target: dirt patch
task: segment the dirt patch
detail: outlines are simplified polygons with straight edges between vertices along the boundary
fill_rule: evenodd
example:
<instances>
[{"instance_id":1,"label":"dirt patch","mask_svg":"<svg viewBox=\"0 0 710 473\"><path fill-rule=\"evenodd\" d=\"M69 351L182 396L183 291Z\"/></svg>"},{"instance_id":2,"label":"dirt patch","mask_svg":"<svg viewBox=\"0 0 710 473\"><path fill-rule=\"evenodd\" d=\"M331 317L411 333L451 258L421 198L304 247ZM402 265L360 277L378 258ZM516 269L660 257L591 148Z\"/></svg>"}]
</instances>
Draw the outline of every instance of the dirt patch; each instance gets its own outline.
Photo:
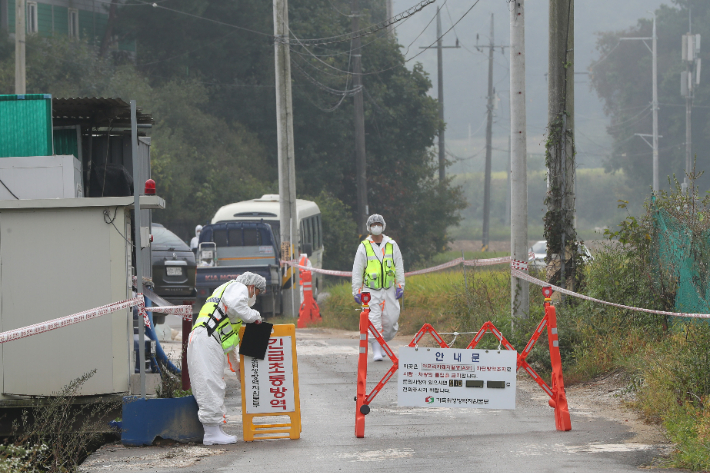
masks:
<instances>
[{"instance_id":1,"label":"dirt patch","mask_svg":"<svg viewBox=\"0 0 710 473\"><path fill-rule=\"evenodd\" d=\"M592 417L599 417L627 424L635 436L627 440L626 443L631 443L653 445L672 445L668 439L663 428L657 424L647 422L640 414L629 405L636 399L634 393L628 389L629 383L627 376L622 371L617 371L584 383L579 383L566 388L568 400L571 409L579 416Z\"/></svg>"},{"instance_id":2,"label":"dirt patch","mask_svg":"<svg viewBox=\"0 0 710 473\"><path fill-rule=\"evenodd\" d=\"M116 471L141 469L168 468L182 468L192 466L206 457L227 452L227 448L206 447L199 445L179 445L157 446L138 448L127 448L120 444L108 444L103 446L78 468L78 472L101 471Z\"/></svg>"}]
</instances>

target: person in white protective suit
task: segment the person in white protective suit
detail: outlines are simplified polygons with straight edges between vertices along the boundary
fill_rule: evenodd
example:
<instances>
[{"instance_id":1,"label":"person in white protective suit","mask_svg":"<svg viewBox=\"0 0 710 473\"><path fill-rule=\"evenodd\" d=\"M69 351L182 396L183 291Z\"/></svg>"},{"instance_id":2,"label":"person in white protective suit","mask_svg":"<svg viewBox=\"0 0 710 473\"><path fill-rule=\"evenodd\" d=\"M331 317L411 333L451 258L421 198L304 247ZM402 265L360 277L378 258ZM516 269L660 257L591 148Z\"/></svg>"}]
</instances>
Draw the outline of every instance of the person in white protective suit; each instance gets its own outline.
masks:
<instances>
[{"instance_id":1,"label":"person in white protective suit","mask_svg":"<svg viewBox=\"0 0 710 473\"><path fill-rule=\"evenodd\" d=\"M199 238L201 231L203 227L201 225L197 225L195 228L195 235L191 240L190 245L190 249L194 252L196 252L198 248L199 244Z\"/></svg>"},{"instance_id":2,"label":"person in white protective suit","mask_svg":"<svg viewBox=\"0 0 710 473\"><path fill-rule=\"evenodd\" d=\"M192 391L198 405L198 417L204 428L203 444L207 445L236 443L237 437L224 433L222 426L226 421L226 409L224 403L226 384L224 378L225 370L229 367L234 374L239 372L236 349L239 342L238 333L242 323L261 323L262 319L258 311L251 309L256 300L256 296L265 291L266 282L264 277L250 272L246 272L236 278L218 287L208 299L200 311L189 338L187 352L188 367Z\"/></svg>"},{"instance_id":3,"label":"person in white protective suit","mask_svg":"<svg viewBox=\"0 0 710 473\"><path fill-rule=\"evenodd\" d=\"M352 293L356 303L361 304L361 292L369 292L371 295L369 319L387 342L393 339L398 331L398 320L400 312L399 299L403 296L405 283L404 269L400 248L394 240L383 234L386 226L385 220L381 215L373 214L367 219L367 229L370 234L359 246L355 256L352 272ZM384 352L378 342L374 339L371 343L374 361L382 361Z\"/></svg>"}]
</instances>

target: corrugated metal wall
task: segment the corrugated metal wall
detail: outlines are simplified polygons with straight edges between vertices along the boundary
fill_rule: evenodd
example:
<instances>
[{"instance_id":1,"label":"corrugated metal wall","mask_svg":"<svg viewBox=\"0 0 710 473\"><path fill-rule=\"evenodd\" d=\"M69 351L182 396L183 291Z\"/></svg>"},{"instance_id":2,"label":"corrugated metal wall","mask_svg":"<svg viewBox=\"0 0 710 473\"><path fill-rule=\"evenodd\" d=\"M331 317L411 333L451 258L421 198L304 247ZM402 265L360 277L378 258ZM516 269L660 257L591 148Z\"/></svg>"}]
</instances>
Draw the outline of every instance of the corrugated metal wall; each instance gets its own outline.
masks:
<instances>
[{"instance_id":1,"label":"corrugated metal wall","mask_svg":"<svg viewBox=\"0 0 710 473\"><path fill-rule=\"evenodd\" d=\"M53 154L52 125L52 112L51 95L39 94L28 94L23 96L13 95L0 95L0 157L48 156Z\"/></svg>"}]
</instances>

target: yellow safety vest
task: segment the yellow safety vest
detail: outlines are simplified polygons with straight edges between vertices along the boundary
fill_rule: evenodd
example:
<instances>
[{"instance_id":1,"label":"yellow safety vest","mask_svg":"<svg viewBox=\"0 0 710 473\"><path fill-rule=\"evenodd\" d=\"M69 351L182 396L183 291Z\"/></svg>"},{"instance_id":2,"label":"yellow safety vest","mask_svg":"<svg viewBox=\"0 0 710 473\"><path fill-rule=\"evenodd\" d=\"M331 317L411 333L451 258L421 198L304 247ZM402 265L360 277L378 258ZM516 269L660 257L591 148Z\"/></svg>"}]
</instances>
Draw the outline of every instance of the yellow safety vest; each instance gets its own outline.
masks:
<instances>
[{"instance_id":1,"label":"yellow safety vest","mask_svg":"<svg viewBox=\"0 0 710 473\"><path fill-rule=\"evenodd\" d=\"M207 299L200 311L194 325L193 330L202 326L206 327L208 336L212 336L215 332L219 334L219 340L225 353L232 351L239 342L238 333L242 324L241 319L236 323L231 323L230 319L222 310L220 306L221 299L227 287L235 281L230 281L216 288L211 297Z\"/></svg>"},{"instance_id":2,"label":"yellow safety vest","mask_svg":"<svg viewBox=\"0 0 710 473\"><path fill-rule=\"evenodd\" d=\"M385 246L385 250L383 258L381 262L376 255L370 240L364 240L362 243L366 249L367 263L364 273L364 286L373 290L388 289L393 286L395 279L395 266L393 258L393 246L391 242L387 242Z\"/></svg>"}]
</instances>

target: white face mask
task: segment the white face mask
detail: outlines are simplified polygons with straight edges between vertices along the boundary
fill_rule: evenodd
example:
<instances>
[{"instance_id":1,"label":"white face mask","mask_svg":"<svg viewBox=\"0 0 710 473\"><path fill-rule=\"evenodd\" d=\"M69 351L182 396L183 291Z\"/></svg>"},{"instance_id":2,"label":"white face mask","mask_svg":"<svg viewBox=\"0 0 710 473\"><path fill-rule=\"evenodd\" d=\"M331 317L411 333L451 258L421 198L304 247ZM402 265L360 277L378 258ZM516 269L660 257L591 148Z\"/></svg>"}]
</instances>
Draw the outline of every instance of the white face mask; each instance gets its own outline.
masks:
<instances>
[{"instance_id":1,"label":"white face mask","mask_svg":"<svg viewBox=\"0 0 710 473\"><path fill-rule=\"evenodd\" d=\"M251 307L255 304L256 300L256 295L254 294L248 298L248 303L249 307Z\"/></svg>"},{"instance_id":2,"label":"white face mask","mask_svg":"<svg viewBox=\"0 0 710 473\"><path fill-rule=\"evenodd\" d=\"M381 234L382 234L382 226L380 225L376 225L378 226L371 226L371 234L377 236Z\"/></svg>"}]
</instances>

